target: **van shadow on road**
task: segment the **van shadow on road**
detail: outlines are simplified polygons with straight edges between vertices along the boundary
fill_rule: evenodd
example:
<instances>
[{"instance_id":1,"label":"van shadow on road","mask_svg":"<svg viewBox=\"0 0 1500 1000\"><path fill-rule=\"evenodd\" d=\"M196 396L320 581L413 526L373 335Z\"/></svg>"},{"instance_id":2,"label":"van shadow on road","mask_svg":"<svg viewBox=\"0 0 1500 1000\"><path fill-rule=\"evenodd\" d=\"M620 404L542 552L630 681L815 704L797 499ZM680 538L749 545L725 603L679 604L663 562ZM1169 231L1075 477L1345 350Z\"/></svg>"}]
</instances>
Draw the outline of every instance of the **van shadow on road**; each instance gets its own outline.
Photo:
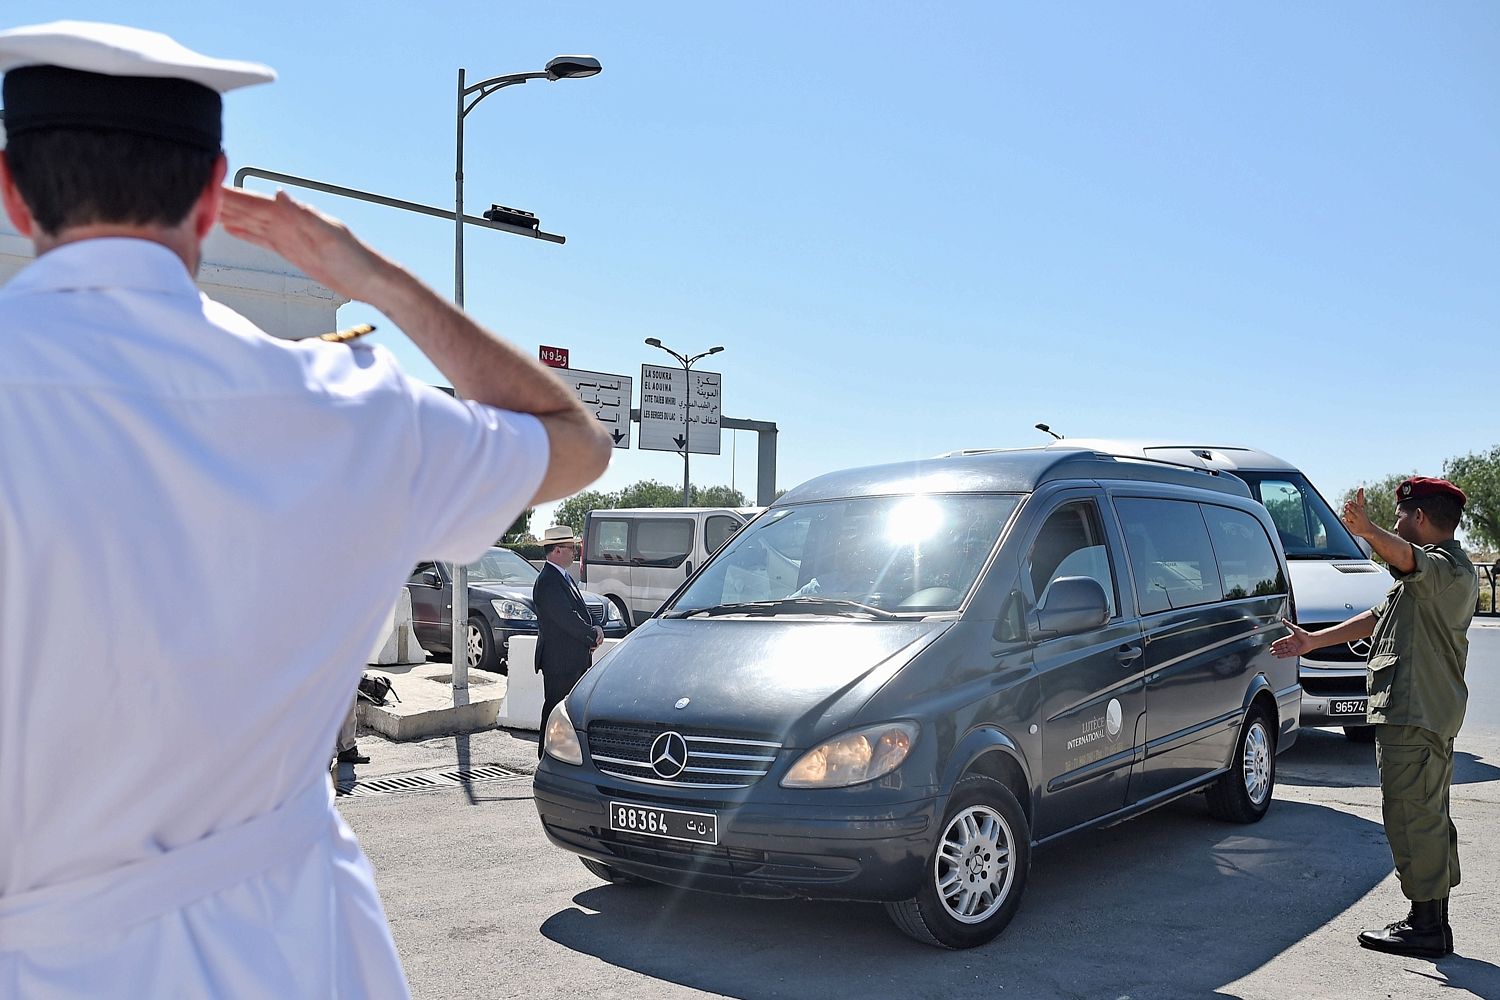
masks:
<instances>
[{"instance_id":1,"label":"van shadow on road","mask_svg":"<svg viewBox=\"0 0 1500 1000\"><path fill-rule=\"evenodd\" d=\"M1227 826L1208 817L1196 795L1121 826L1080 835L1036 854L1026 898L1010 929L991 945L965 952L947 952L915 944L888 923L879 905L743 899L640 886L602 886L574 896L575 907L546 919L542 934L568 948L657 979L745 1000L781 997L993 997L999 988L1025 984L1023 996L1204 996L1252 972L1336 917L1390 873L1390 857L1380 825L1323 806L1280 800L1265 820L1253 826Z\"/></svg>"},{"instance_id":2,"label":"van shadow on road","mask_svg":"<svg viewBox=\"0 0 1500 1000\"><path fill-rule=\"evenodd\" d=\"M1303 729L1296 743L1277 759L1277 782L1289 786L1346 788L1379 786L1374 744L1352 742L1337 731L1321 729ZM1477 784L1500 780L1500 768L1469 752L1458 749L1455 753L1454 785Z\"/></svg>"}]
</instances>

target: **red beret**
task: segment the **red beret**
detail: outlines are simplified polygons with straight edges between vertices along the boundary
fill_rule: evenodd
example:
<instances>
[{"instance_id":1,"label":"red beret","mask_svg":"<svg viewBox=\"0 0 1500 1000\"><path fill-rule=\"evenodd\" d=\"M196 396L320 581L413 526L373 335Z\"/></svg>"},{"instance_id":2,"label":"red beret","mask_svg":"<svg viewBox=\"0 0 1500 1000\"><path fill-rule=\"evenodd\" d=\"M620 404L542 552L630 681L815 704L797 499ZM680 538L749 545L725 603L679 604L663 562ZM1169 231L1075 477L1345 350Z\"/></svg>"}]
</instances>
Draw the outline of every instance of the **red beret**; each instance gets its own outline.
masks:
<instances>
[{"instance_id":1,"label":"red beret","mask_svg":"<svg viewBox=\"0 0 1500 1000\"><path fill-rule=\"evenodd\" d=\"M1463 507L1467 499L1463 491L1444 479L1428 477L1412 477L1403 481L1395 490L1395 498L1398 503L1407 500L1418 499L1423 497L1445 495L1454 499Z\"/></svg>"}]
</instances>

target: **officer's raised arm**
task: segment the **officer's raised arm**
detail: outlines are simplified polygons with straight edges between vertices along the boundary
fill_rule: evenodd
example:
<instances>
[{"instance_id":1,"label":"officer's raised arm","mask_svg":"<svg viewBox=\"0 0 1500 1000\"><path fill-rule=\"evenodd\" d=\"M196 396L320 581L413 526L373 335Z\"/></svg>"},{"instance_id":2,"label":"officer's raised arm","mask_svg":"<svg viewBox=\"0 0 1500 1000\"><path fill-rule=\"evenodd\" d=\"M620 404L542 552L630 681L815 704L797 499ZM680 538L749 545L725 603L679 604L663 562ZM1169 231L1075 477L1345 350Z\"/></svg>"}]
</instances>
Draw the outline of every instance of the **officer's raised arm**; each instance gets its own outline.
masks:
<instances>
[{"instance_id":1,"label":"officer's raised arm","mask_svg":"<svg viewBox=\"0 0 1500 1000\"><path fill-rule=\"evenodd\" d=\"M607 433L560 380L545 367L479 324L399 265L361 242L345 225L281 192L272 197L225 187L220 221L231 234L271 250L336 292L373 305L391 318L466 399L537 417L548 433L550 452L547 469L532 503L574 494L598 477L607 466L612 449Z\"/></svg>"}]
</instances>

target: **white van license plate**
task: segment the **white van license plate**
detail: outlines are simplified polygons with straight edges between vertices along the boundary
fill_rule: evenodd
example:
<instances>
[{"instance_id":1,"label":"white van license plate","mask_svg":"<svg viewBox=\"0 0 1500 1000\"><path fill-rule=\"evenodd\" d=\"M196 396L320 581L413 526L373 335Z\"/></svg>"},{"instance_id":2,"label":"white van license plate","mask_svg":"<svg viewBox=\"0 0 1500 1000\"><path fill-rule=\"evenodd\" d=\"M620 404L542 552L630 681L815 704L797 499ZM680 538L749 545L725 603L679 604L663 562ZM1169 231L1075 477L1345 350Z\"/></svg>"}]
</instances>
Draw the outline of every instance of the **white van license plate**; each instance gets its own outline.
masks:
<instances>
[{"instance_id":1,"label":"white van license plate","mask_svg":"<svg viewBox=\"0 0 1500 1000\"><path fill-rule=\"evenodd\" d=\"M609 805L609 824L612 831L632 833L669 839L713 845L717 845L717 818L715 814L668 809L611 801Z\"/></svg>"},{"instance_id":2,"label":"white van license plate","mask_svg":"<svg viewBox=\"0 0 1500 1000\"><path fill-rule=\"evenodd\" d=\"M1336 716L1351 715L1367 715L1367 699L1363 698L1356 699L1339 699L1330 701L1330 715Z\"/></svg>"}]
</instances>

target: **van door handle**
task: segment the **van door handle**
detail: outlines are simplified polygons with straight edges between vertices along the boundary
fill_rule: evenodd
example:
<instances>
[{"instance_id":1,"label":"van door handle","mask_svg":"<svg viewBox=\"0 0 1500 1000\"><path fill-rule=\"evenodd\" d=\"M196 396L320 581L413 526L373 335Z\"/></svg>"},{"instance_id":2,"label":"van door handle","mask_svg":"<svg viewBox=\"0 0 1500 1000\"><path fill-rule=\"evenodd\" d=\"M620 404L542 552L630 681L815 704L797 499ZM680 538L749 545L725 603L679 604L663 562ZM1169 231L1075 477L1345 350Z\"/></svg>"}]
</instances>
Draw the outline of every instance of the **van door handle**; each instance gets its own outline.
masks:
<instances>
[{"instance_id":1,"label":"van door handle","mask_svg":"<svg viewBox=\"0 0 1500 1000\"><path fill-rule=\"evenodd\" d=\"M1127 644L1119 648L1116 653L1117 659L1122 666L1129 666L1135 663L1141 656L1143 652L1142 647Z\"/></svg>"},{"instance_id":2,"label":"van door handle","mask_svg":"<svg viewBox=\"0 0 1500 1000\"><path fill-rule=\"evenodd\" d=\"M685 577L691 576L693 569L693 565L691 560L687 560L685 564L686 568Z\"/></svg>"}]
</instances>

